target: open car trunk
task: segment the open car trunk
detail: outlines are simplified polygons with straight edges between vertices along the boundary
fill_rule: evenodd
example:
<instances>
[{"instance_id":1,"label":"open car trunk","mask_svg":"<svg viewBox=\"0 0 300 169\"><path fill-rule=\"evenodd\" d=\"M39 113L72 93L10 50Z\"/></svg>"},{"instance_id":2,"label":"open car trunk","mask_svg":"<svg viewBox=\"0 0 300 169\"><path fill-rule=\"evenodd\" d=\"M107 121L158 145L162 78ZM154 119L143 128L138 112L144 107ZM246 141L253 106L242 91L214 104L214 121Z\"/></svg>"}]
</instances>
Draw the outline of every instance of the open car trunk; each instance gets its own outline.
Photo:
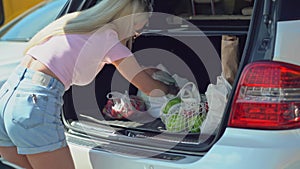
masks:
<instances>
[{"instance_id":1,"label":"open car trunk","mask_svg":"<svg viewBox=\"0 0 300 169\"><path fill-rule=\"evenodd\" d=\"M160 15L151 19L148 27L146 27L141 36L135 40L132 49L139 62L144 66L156 66L160 64L164 66L171 74L176 74L196 84L200 94L205 95L209 84L216 84L218 76L222 75L222 69L225 64L222 60L226 49L222 48L222 40L226 36L233 37L238 40L238 44L235 55L227 56L227 61L237 59L237 67L245 46L251 17L251 11L253 3L245 1L233 1L227 0L221 1L217 1L213 4L199 1L180 1L180 3L171 3L175 1L159 1L154 1L156 12L168 12L169 14ZM151 149L157 149L173 151L180 151L186 153L200 153L207 149L207 146L211 144L215 137L214 133L207 135L200 132L169 132L160 117L155 118L144 112L138 115L138 120L130 119L113 119L104 115L102 111L107 102L107 94L113 91L123 92L128 91L130 95L136 95L139 91L121 76L112 65L105 65L94 81L90 84L86 86L73 86L66 93L64 97L64 108L63 117L65 125L69 134L83 139L89 138L90 142L85 140L83 144L95 144L95 140L108 140L120 144L129 144L133 146L146 146ZM172 13L185 19L182 19L171 15Z\"/></svg>"}]
</instances>

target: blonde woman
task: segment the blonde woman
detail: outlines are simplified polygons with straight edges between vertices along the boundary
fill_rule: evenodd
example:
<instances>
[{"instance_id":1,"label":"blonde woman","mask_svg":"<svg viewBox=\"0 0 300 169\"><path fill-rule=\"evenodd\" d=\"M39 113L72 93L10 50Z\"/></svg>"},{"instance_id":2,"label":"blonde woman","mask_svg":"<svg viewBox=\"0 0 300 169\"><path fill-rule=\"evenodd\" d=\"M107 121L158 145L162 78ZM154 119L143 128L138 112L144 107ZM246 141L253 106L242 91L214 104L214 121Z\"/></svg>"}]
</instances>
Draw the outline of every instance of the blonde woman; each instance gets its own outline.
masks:
<instances>
[{"instance_id":1,"label":"blonde woman","mask_svg":"<svg viewBox=\"0 0 300 169\"><path fill-rule=\"evenodd\" d=\"M149 13L152 9L151 4L146 0L102 0L100 3L89 9L84 11L71 13L64 16L52 23L41 31L31 40L28 48L25 52L25 57L21 63L0 90L0 153L2 157L11 162L28 169L34 168L39 169L71 169L75 167L65 138L63 125L60 118L63 101L62 97L65 91L72 85L84 85L90 83L105 64L113 64L122 75L139 89L145 93L152 96L161 96L168 93L174 93L177 89L171 86L166 86L162 83L154 80L146 73L140 67L127 45L138 30L142 29L148 21Z\"/></svg>"}]
</instances>

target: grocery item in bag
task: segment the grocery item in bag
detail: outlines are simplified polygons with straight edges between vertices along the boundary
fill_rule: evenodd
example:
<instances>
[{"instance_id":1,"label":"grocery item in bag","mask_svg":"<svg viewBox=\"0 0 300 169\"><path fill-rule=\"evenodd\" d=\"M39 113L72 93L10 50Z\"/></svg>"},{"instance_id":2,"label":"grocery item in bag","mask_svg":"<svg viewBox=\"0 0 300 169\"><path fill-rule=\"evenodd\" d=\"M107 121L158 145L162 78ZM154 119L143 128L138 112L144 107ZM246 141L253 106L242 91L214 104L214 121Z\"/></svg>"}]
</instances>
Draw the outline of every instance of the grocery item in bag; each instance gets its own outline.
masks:
<instances>
[{"instance_id":1,"label":"grocery item in bag","mask_svg":"<svg viewBox=\"0 0 300 169\"><path fill-rule=\"evenodd\" d=\"M102 111L103 115L112 119L127 119L137 113L141 113L145 111L146 107L145 103L140 97L132 95L129 96L127 92L123 93L117 92L111 92L107 94L108 101Z\"/></svg>"},{"instance_id":2,"label":"grocery item in bag","mask_svg":"<svg viewBox=\"0 0 300 169\"><path fill-rule=\"evenodd\" d=\"M224 35L222 36L221 51L221 55L222 71L223 77L232 85L234 81L238 68L240 56L239 55L239 38L236 36Z\"/></svg>"},{"instance_id":3,"label":"grocery item in bag","mask_svg":"<svg viewBox=\"0 0 300 169\"><path fill-rule=\"evenodd\" d=\"M210 84L207 89L206 93L205 93L207 98L209 109L206 118L201 126L201 133L204 133L210 135L214 133L220 124L221 120L223 116L225 107L226 107L228 96L230 94L231 90L231 86L222 75L217 77L217 84Z\"/></svg>"},{"instance_id":4,"label":"grocery item in bag","mask_svg":"<svg viewBox=\"0 0 300 169\"><path fill-rule=\"evenodd\" d=\"M140 91L139 90L137 96L141 97L145 102L147 109L146 111L153 117L155 118L159 118L160 116L160 112L161 106L171 98L175 96L170 94L160 97L156 97L148 96L144 93ZM147 68L147 72L151 75L153 79L160 81L166 84L166 85L170 85L177 86L175 79L160 65L159 68Z\"/></svg>"},{"instance_id":5,"label":"grocery item in bag","mask_svg":"<svg viewBox=\"0 0 300 169\"><path fill-rule=\"evenodd\" d=\"M155 67L153 67L147 68L148 72L152 77L152 78L160 81L168 85L172 85L181 88L188 82L190 82L188 80L176 74L171 75L167 69L161 64L160 64ZM139 90L137 95L141 97L145 102L147 107L147 111L151 116L155 118L159 118L160 116L161 107L167 102L176 96L169 94L165 96L159 97L154 97L148 96Z\"/></svg>"},{"instance_id":6,"label":"grocery item in bag","mask_svg":"<svg viewBox=\"0 0 300 169\"><path fill-rule=\"evenodd\" d=\"M167 131L174 132L190 132L195 133L200 132L200 127L202 123L205 118L207 110L208 109L206 100L205 95L201 95L193 82L188 82L182 87L176 97L171 99L162 106L160 116L162 120L166 127Z\"/></svg>"}]
</instances>

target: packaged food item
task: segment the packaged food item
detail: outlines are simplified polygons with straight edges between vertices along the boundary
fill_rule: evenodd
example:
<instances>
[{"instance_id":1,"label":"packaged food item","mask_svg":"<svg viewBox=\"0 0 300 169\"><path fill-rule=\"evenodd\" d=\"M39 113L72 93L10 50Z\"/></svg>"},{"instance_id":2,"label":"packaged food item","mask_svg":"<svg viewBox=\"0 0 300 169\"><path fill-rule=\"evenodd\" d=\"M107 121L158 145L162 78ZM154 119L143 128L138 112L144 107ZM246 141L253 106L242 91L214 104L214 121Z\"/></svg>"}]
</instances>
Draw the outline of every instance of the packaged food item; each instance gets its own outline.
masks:
<instances>
[{"instance_id":1,"label":"packaged food item","mask_svg":"<svg viewBox=\"0 0 300 169\"><path fill-rule=\"evenodd\" d=\"M232 85L233 83L238 69L240 57L239 52L239 38L236 36L227 35L223 35L222 37L221 46L221 56L222 72L225 79Z\"/></svg>"},{"instance_id":2,"label":"packaged food item","mask_svg":"<svg viewBox=\"0 0 300 169\"><path fill-rule=\"evenodd\" d=\"M160 116L168 132L183 132L200 133L200 127L205 118L208 108L205 95L199 93L198 89L197 89L195 83L189 82L182 87L176 97L173 98L166 102L162 107Z\"/></svg>"},{"instance_id":3,"label":"packaged food item","mask_svg":"<svg viewBox=\"0 0 300 169\"><path fill-rule=\"evenodd\" d=\"M231 91L231 86L227 80L222 75L217 77L217 84L209 84L209 85L205 94L206 94L207 99L209 108L209 110L206 117L201 126L201 133L209 135L212 135L217 129L218 128L223 117L224 112L227 102L228 97Z\"/></svg>"},{"instance_id":4,"label":"packaged food item","mask_svg":"<svg viewBox=\"0 0 300 169\"><path fill-rule=\"evenodd\" d=\"M146 111L146 107L145 103L141 97L133 95L128 95L127 90L124 94L119 92L111 92L107 94L108 101L107 102L102 111L103 115L112 119L127 119L137 113L142 113Z\"/></svg>"},{"instance_id":5,"label":"packaged food item","mask_svg":"<svg viewBox=\"0 0 300 169\"><path fill-rule=\"evenodd\" d=\"M145 102L147 109L148 110L146 110L148 114L155 118L159 118L160 116L160 112L161 106L171 98L175 96L170 94L160 97L154 97L148 96L144 93L140 91L139 90L137 95L141 97ZM156 67L158 68L147 68L146 71L150 74L153 79L160 81L166 84L167 85L177 86L176 80L170 75L162 65L160 65Z\"/></svg>"}]
</instances>

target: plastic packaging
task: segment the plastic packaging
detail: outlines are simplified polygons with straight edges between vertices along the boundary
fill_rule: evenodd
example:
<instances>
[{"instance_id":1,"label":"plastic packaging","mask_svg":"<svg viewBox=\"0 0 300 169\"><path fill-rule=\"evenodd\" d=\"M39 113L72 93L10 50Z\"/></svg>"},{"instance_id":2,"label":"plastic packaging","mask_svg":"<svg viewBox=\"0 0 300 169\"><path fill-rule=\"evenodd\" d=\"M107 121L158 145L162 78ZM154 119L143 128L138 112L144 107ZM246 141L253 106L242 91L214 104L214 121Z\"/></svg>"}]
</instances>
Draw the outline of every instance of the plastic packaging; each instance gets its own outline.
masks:
<instances>
[{"instance_id":1,"label":"plastic packaging","mask_svg":"<svg viewBox=\"0 0 300 169\"><path fill-rule=\"evenodd\" d=\"M176 96L172 95L168 95L161 97L154 97L148 96L142 92L140 91L138 91L137 96L141 97L145 102L147 109L148 114L155 118L159 118L160 116L161 107L168 101ZM188 80L177 75L178 74L171 75L165 67L161 64L160 64L153 68L158 70L152 74L152 77L157 80L161 81L166 84L169 85L174 85L179 87L180 88L184 86L188 81Z\"/></svg>"},{"instance_id":2,"label":"plastic packaging","mask_svg":"<svg viewBox=\"0 0 300 169\"><path fill-rule=\"evenodd\" d=\"M188 82L182 87L176 97L171 99L162 106L160 116L162 120L166 127L167 131L174 132L191 132L193 133L200 132L200 127L206 115L207 109L208 109L206 101L205 96L200 94L194 83Z\"/></svg>"},{"instance_id":3,"label":"plastic packaging","mask_svg":"<svg viewBox=\"0 0 300 169\"><path fill-rule=\"evenodd\" d=\"M154 97L148 96L142 92L140 91L139 90L137 96L141 97L145 102L147 109L146 111L153 117L155 118L159 118L160 116L160 112L161 106L171 98L175 96L169 94L165 96L159 97ZM160 81L166 84L167 85L172 85L177 86L176 80L172 77L166 69L161 65L161 64L156 67L158 68L150 68L153 69L157 69L151 75L153 79Z\"/></svg>"},{"instance_id":4,"label":"plastic packaging","mask_svg":"<svg viewBox=\"0 0 300 169\"><path fill-rule=\"evenodd\" d=\"M210 135L214 133L218 127L220 123L223 116L225 107L226 107L228 96L231 91L231 86L222 75L217 77L217 85L211 84L210 83L205 94L206 95L209 109L206 117L203 123L200 128L201 129L201 133L209 134Z\"/></svg>"},{"instance_id":5,"label":"plastic packaging","mask_svg":"<svg viewBox=\"0 0 300 169\"><path fill-rule=\"evenodd\" d=\"M106 116L112 119L127 119L131 116L132 116L136 113L140 113L145 112L146 108L145 102L140 97L132 95L128 95L127 90L124 94L119 92L111 92L107 94L108 101L104 108L103 107L102 113Z\"/></svg>"}]
</instances>

